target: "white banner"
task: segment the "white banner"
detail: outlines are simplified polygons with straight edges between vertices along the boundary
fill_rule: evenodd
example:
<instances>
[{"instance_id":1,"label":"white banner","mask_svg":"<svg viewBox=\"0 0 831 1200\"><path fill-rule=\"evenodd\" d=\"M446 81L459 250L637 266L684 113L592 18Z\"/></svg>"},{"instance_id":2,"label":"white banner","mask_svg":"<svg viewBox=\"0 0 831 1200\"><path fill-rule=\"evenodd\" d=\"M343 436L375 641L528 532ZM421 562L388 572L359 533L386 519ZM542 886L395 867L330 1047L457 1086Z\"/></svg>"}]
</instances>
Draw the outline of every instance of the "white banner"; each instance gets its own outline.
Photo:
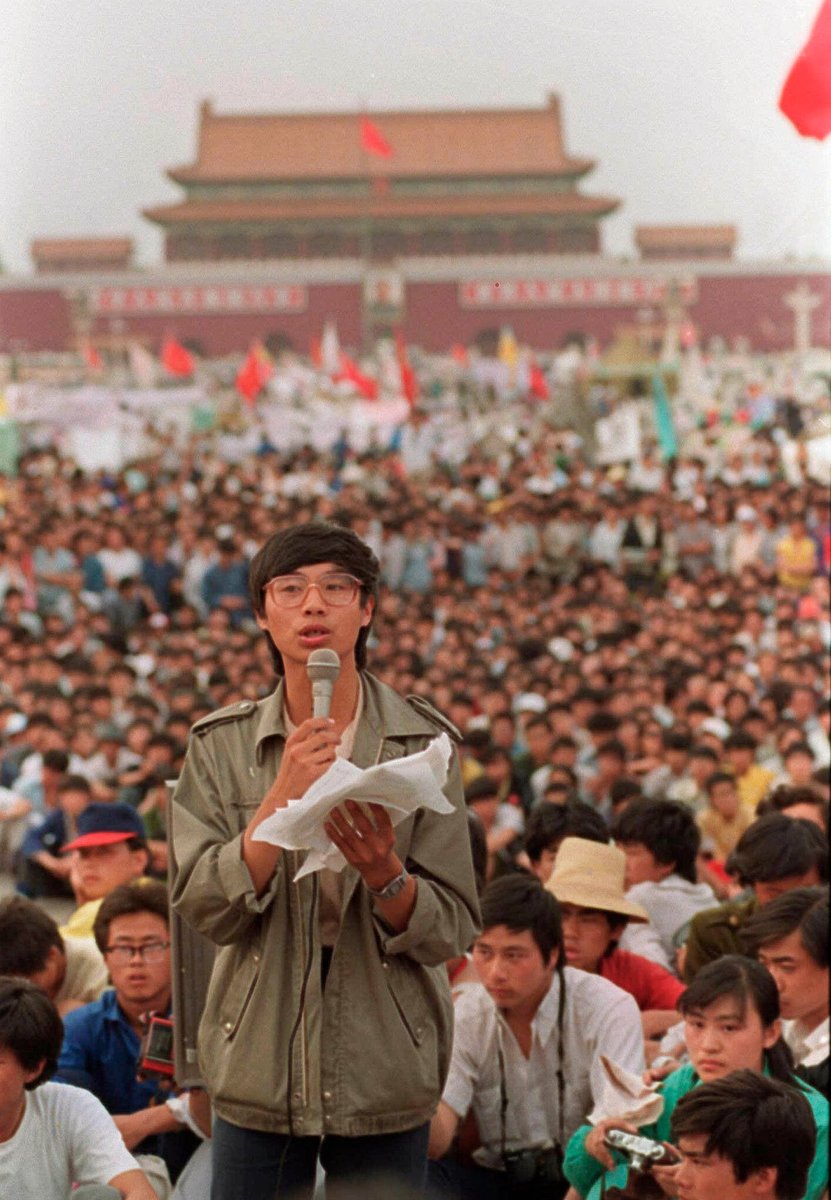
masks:
<instances>
[{"instance_id":1,"label":"white banner","mask_svg":"<svg viewBox=\"0 0 831 1200\"><path fill-rule=\"evenodd\" d=\"M89 293L88 302L90 311L98 315L129 315L177 313L258 312L303 312L307 306L308 294L305 286L293 284L287 285L212 284L204 285L158 287L154 286L112 287L92 288Z\"/></svg>"},{"instance_id":2,"label":"white banner","mask_svg":"<svg viewBox=\"0 0 831 1200\"><path fill-rule=\"evenodd\" d=\"M692 277L674 280L651 276L619 277L578 276L548 279L531 278L465 281L459 285L459 303L462 308L484 308L623 305L659 304L665 301L671 288L677 288L679 299L688 305L696 299L697 291L696 280Z\"/></svg>"}]
</instances>

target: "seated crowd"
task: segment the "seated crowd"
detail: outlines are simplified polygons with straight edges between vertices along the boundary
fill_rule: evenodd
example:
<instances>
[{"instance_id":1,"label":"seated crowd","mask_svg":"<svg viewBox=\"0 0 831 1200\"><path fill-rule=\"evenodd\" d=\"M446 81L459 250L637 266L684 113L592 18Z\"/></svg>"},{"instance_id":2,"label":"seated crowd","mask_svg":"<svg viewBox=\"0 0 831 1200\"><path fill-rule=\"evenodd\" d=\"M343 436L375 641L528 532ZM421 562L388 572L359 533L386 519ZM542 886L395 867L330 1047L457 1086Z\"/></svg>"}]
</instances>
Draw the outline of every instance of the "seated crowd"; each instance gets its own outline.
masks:
<instances>
[{"instance_id":1,"label":"seated crowd","mask_svg":"<svg viewBox=\"0 0 831 1200\"><path fill-rule=\"evenodd\" d=\"M626 1165L606 1141L614 1128L676 1146L677 1158L653 1169L666 1196L819 1200L828 1186L828 816L828 499L818 487L798 491L773 473L734 475L690 461L671 471L650 460L658 484L643 491L557 448L556 487L536 486L553 442L544 428L529 453L494 459L476 448L461 465L434 459L408 475L396 454L282 457L271 447L232 469L207 441L107 478L66 471L60 489L47 490L49 452L35 452L5 489L0 528L0 864L13 876L16 893L0 902L0 1091L0 1195L67 1198L73 1182L134 1200L187 1196L188 1173L212 1127L209 1098L141 1065L148 1021L171 1014L167 781L178 776L191 723L227 702L264 697L274 685L267 649L251 616L245 582L250 551L279 523L325 515L350 525L378 550L386 581L371 642L372 670L399 691L428 697L456 725L471 835L482 888L483 929L466 956L447 965L455 1001L455 1041L447 1084L429 1134L434 1197L596 1197L625 1183ZM46 908L66 909L60 926Z\"/></svg>"}]
</instances>

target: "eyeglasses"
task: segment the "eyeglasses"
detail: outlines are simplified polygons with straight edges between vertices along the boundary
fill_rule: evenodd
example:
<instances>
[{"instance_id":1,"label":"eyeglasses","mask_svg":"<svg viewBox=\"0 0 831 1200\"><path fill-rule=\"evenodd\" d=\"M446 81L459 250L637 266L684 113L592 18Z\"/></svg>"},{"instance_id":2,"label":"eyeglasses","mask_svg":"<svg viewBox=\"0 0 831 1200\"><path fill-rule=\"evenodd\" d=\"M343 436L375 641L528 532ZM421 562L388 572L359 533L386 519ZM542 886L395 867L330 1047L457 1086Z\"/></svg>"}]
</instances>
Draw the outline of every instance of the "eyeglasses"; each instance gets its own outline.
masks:
<instances>
[{"instance_id":1,"label":"eyeglasses","mask_svg":"<svg viewBox=\"0 0 831 1200\"><path fill-rule=\"evenodd\" d=\"M113 963L120 965L127 965L135 955L142 961L149 963L160 962L164 957L166 950L171 946L169 941L153 941L139 945L117 944L106 947L105 951L110 957Z\"/></svg>"},{"instance_id":2,"label":"eyeglasses","mask_svg":"<svg viewBox=\"0 0 831 1200\"><path fill-rule=\"evenodd\" d=\"M332 572L323 575L315 582L300 573L275 577L263 586L263 591L267 593L276 607L287 609L297 607L303 602L311 588L315 587L325 603L334 606L346 606L354 600L361 586L361 581L346 573Z\"/></svg>"}]
</instances>

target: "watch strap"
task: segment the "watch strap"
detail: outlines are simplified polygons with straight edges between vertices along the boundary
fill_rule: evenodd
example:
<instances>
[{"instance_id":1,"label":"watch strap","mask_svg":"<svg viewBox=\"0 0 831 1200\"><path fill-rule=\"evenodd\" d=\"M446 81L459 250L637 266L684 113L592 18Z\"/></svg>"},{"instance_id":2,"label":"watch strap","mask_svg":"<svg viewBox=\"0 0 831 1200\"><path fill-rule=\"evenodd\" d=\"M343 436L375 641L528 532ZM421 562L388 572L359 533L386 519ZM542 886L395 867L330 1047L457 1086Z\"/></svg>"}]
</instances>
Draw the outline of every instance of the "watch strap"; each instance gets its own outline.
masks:
<instances>
[{"instance_id":1,"label":"watch strap","mask_svg":"<svg viewBox=\"0 0 831 1200\"><path fill-rule=\"evenodd\" d=\"M388 900L393 898L401 892L406 885L409 875L405 868L402 871L381 889L366 888L375 899Z\"/></svg>"}]
</instances>

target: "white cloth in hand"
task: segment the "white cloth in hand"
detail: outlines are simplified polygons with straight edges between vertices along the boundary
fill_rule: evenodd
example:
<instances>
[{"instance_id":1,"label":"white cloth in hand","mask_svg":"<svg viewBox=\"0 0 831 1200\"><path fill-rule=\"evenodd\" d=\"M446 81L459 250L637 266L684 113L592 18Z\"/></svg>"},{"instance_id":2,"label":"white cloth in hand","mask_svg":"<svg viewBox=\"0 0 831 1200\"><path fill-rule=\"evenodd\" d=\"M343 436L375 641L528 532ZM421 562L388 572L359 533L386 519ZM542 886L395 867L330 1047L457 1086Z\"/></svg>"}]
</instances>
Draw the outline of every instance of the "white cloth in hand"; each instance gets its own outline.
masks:
<instances>
[{"instance_id":1,"label":"white cloth in hand","mask_svg":"<svg viewBox=\"0 0 831 1200\"><path fill-rule=\"evenodd\" d=\"M600 1055L600 1061L604 1074L604 1081L602 1095L587 1119L593 1125L610 1118L616 1118L639 1126L653 1123L662 1113L664 1106L663 1096L657 1091L659 1084L645 1084L641 1077L612 1062L606 1055Z\"/></svg>"},{"instance_id":2,"label":"white cloth in hand","mask_svg":"<svg viewBox=\"0 0 831 1200\"><path fill-rule=\"evenodd\" d=\"M380 805L387 809L394 827L419 808L426 808L441 814L452 813L453 807L442 792L447 776L452 746L447 734L443 733L425 749L413 755L363 769L343 759L337 759L301 798L289 800L286 807L278 810L260 824L253 835L253 840L266 842L290 850L310 850L294 880L323 868L340 872L347 862L325 833L323 826L331 811L347 799Z\"/></svg>"}]
</instances>

